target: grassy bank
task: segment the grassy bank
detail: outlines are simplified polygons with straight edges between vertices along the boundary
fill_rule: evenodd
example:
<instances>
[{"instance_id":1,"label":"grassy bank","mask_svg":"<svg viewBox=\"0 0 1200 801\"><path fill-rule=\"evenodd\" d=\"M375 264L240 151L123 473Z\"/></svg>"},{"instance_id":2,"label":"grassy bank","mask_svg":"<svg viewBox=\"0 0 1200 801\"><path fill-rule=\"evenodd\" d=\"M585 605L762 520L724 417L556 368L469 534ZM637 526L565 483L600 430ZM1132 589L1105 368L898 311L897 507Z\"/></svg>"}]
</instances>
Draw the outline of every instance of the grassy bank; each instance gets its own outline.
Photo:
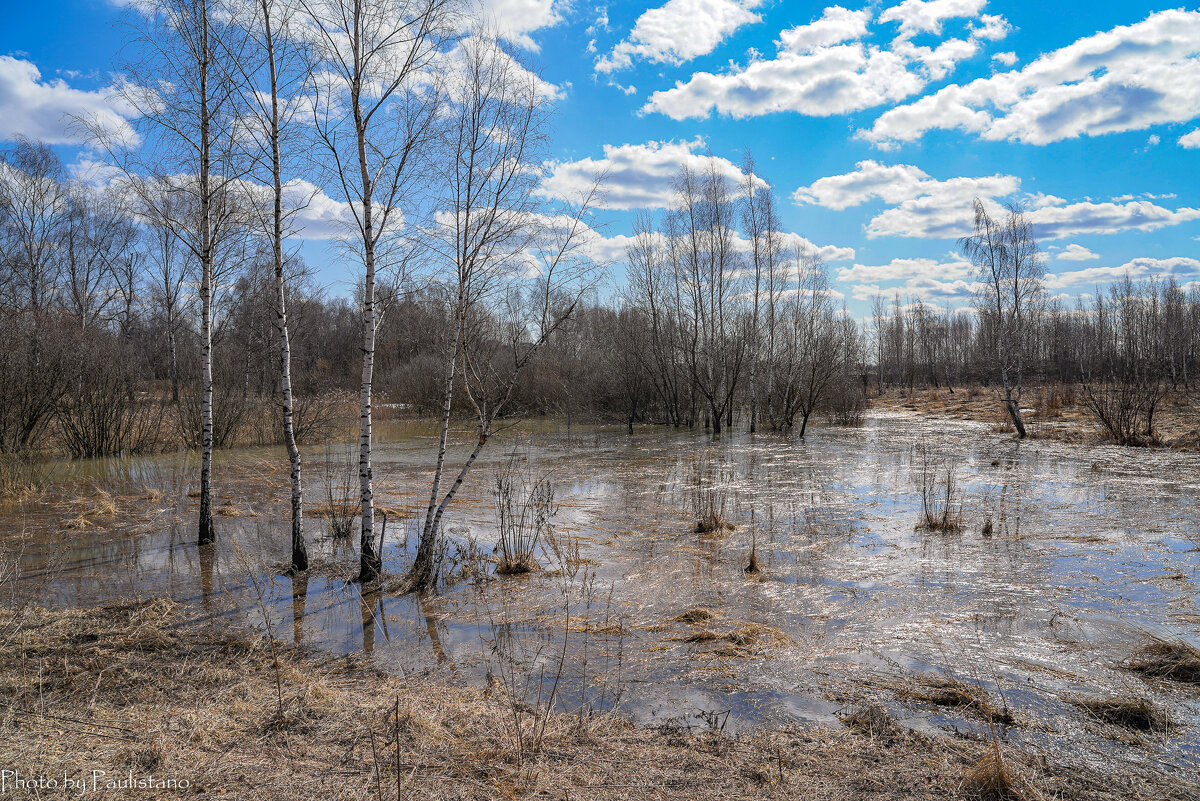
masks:
<instances>
[{"instance_id":1,"label":"grassy bank","mask_svg":"<svg viewBox=\"0 0 1200 801\"><path fill-rule=\"evenodd\" d=\"M950 388L891 389L869 399L869 407L876 410L912 412L932 417L945 417L988 423L996 433L1009 433L1013 430L997 389L992 387L969 386ZM1112 440L1085 403L1084 394L1077 385L1051 385L1027 387L1022 400L1024 421L1031 437L1087 444L1098 444ZM1168 393L1155 414L1155 436L1149 445L1187 451L1200 450L1200 407L1182 393Z\"/></svg>"},{"instance_id":2,"label":"grassy bank","mask_svg":"<svg viewBox=\"0 0 1200 801\"><path fill-rule=\"evenodd\" d=\"M616 716L532 715L498 686L476 689L381 674L359 660L292 649L250 633L230 634L193 621L187 607L161 600L84 610L0 609L0 770L18 772L24 781L39 776L85 781L91 798L336 799L482 799L515 798L592 799L731 799L754 798L857 799L945 798L1194 799L1197 787L1170 780L1101 775L1081 766L1058 765L973 740L928 737L899 729L877 708L861 708L836 729L780 729L735 739L717 734L635 728ZM60 787L18 791L7 797L80 798L79 790ZM92 789L92 770L105 771Z\"/></svg>"}]
</instances>

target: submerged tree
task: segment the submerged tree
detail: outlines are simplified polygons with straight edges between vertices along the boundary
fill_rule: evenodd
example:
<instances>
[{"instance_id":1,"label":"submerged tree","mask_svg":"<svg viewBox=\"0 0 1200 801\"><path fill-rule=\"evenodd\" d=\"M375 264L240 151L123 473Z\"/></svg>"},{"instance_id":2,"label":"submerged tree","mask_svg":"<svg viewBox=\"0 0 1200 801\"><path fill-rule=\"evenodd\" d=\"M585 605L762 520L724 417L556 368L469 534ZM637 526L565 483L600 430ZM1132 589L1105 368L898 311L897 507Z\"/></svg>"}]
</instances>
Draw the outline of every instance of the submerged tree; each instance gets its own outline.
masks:
<instances>
[{"instance_id":1,"label":"submerged tree","mask_svg":"<svg viewBox=\"0 0 1200 801\"><path fill-rule=\"evenodd\" d=\"M142 29L137 40L139 60L126 65L122 97L136 112L136 123L145 140L135 142L91 124L96 141L108 151L136 200L140 216L154 226L165 229L198 261L201 326L201 457L198 540L201 545L215 542L212 495L213 409L213 310L218 271L238 259L244 227L244 208L236 188L244 172L238 160L236 110L239 83L229 79L233 72L229 64L241 56L245 35L216 0L154 0L139 7Z\"/></svg>"},{"instance_id":2,"label":"submerged tree","mask_svg":"<svg viewBox=\"0 0 1200 801\"><path fill-rule=\"evenodd\" d=\"M439 99L437 88L429 83L436 73L432 66L450 27L453 7L448 0L300 0L315 32L314 59L310 69L315 129L327 157L330 186L353 210L353 231L346 242L362 261L360 421L358 465L361 503L360 580L367 583L380 576L381 558L374 543L374 508L372 458L372 398L379 313L376 280L380 270L398 266L396 233L402 222L405 206L414 207L412 194L436 142Z\"/></svg>"},{"instance_id":3,"label":"submerged tree","mask_svg":"<svg viewBox=\"0 0 1200 801\"><path fill-rule=\"evenodd\" d=\"M961 252L976 268L979 287L975 299L978 315L990 338L995 367L999 372L1005 408L1019 437L1024 439L1026 431L1020 408L1023 388L1023 377L1043 296L1041 279L1044 272L1030 221L1018 206L1010 205L1003 220L993 218L979 198L974 200L974 232L960 240Z\"/></svg>"},{"instance_id":4,"label":"submerged tree","mask_svg":"<svg viewBox=\"0 0 1200 801\"><path fill-rule=\"evenodd\" d=\"M285 175L285 161L296 158L298 102L306 75L307 54L295 37L287 35L297 9L278 0L258 0L256 5L242 8L244 15L238 21L250 35L244 58L231 61L238 74L230 77L246 86L242 96L246 112L241 119L246 132L241 139L254 170L254 177L262 180L271 188L265 204L256 184L248 184L248 205L256 211L258 234L266 239L271 255L274 283L274 323L278 345L280 394L283 440L289 457L291 494L291 567L294 572L308 570L308 554L303 532L303 493L301 457L295 437L291 349L287 309L287 289L285 275L287 242L292 216L307 199L302 192L293 192L289 205ZM285 142L291 146L285 156Z\"/></svg>"},{"instance_id":5,"label":"submerged tree","mask_svg":"<svg viewBox=\"0 0 1200 801\"><path fill-rule=\"evenodd\" d=\"M448 78L446 120L452 143L438 174L447 205L436 220L432 246L450 269L445 283L450 329L445 333L439 443L427 508L414 563L405 580L406 590L425 591L435 583L434 558L442 517L492 434L498 417L508 409L518 380L549 338L571 317L594 281L595 266L584 250L591 231L584 220L596 197L593 185L576 204L561 210L550 209L538 199L548 98L539 79L527 70L495 40L478 34L460 44L455 72ZM447 487L446 460L450 422L456 388L460 388L474 416L475 443Z\"/></svg>"}]
</instances>

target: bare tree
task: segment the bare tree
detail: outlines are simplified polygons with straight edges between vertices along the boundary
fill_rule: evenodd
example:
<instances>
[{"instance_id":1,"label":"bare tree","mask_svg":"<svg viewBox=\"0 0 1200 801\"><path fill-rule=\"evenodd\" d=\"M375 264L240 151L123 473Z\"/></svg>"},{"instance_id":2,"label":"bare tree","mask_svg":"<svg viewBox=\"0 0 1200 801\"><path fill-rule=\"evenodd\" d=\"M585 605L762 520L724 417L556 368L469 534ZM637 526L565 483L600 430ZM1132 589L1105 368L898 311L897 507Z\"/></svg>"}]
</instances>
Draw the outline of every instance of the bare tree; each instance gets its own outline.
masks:
<instances>
[{"instance_id":1,"label":"bare tree","mask_svg":"<svg viewBox=\"0 0 1200 801\"><path fill-rule=\"evenodd\" d=\"M244 222L236 187L242 175L237 157L235 115L239 86L228 78L232 71L219 63L240 53L244 35L216 0L155 0L139 8L140 30L136 42L139 59L124 66L123 99L137 112L136 123L145 141L133 142L92 123L93 139L108 152L147 223L169 230L176 241L198 261L201 327L200 503L197 541L202 545L216 541L212 497L213 407L213 302L219 271L232 266Z\"/></svg>"},{"instance_id":2,"label":"bare tree","mask_svg":"<svg viewBox=\"0 0 1200 801\"><path fill-rule=\"evenodd\" d=\"M291 570L297 572L308 570L309 560L303 530L303 493L301 456L295 438L291 348L288 322L285 271L287 240L293 216L308 200L294 191L291 205L285 193L285 137L290 145L296 145L297 117L307 72L308 55L297 36L286 36L297 9L282 0L260 0L238 21L247 29L252 43L242 59L230 59L228 64L238 72L232 77L247 88L242 94L247 112L242 119L247 131L243 137L256 177L263 176L270 188L269 204L257 203L257 184L249 184L249 207L258 211L258 229L269 243L274 279L274 323L278 345L282 433L289 460L291 496ZM262 205L269 205L269 212L263 213Z\"/></svg>"},{"instance_id":3,"label":"bare tree","mask_svg":"<svg viewBox=\"0 0 1200 801\"><path fill-rule=\"evenodd\" d=\"M675 186L680 206L671 214L675 229L670 236L672 261L684 299L683 313L688 317L686 327L690 333L687 350L694 388L703 396L714 438L720 436L722 424L730 413L746 350L745 339L737 329L739 322L738 301L742 286L739 276L739 261L734 244L734 201L729 183L711 160L708 169L700 176L685 165L677 176Z\"/></svg>"},{"instance_id":4,"label":"bare tree","mask_svg":"<svg viewBox=\"0 0 1200 801\"><path fill-rule=\"evenodd\" d=\"M1042 266L1030 223L1019 206L1009 205L1004 221L993 218L979 198L974 200L974 233L960 240L961 251L976 267L980 287L976 295L976 309L982 321L989 325L994 363L1000 374L1004 404L1019 438L1025 438L1026 431L1020 410L1025 366L1038 311L1042 301Z\"/></svg>"},{"instance_id":5,"label":"bare tree","mask_svg":"<svg viewBox=\"0 0 1200 801\"><path fill-rule=\"evenodd\" d=\"M374 545L374 509L372 459L372 391L379 312L377 305L376 274L382 268L397 266L395 254L389 248L403 219L403 205L436 133L438 98L436 88L431 86L431 62L441 51L452 9L449 0L301 0L314 32L314 61L311 67L315 132L329 157L330 183L353 210L354 228L351 244L365 267L362 291L359 474L361 506L360 581L376 580L381 570L381 556Z\"/></svg>"},{"instance_id":6,"label":"bare tree","mask_svg":"<svg viewBox=\"0 0 1200 801\"><path fill-rule=\"evenodd\" d=\"M492 434L497 419L508 407L519 377L552 334L570 318L594 279L594 265L584 252L591 230L583 220L596 198L594 184L575 205L557 214L548 212L535 196L540 180L546 102L538 80L495 40L477 35L460 44L460 69L450 80L447 99L452 145L440 174L449 208L437 220L433 248L448 262L451 330L446 335L439 444L427 509L414 563L404 583L409 591L424 591L434 585L434 555L442 517ZM476 442L449 487L444 487L448 435L455 388L459 383L474 414Z\"/></svg>"}]
</instances>

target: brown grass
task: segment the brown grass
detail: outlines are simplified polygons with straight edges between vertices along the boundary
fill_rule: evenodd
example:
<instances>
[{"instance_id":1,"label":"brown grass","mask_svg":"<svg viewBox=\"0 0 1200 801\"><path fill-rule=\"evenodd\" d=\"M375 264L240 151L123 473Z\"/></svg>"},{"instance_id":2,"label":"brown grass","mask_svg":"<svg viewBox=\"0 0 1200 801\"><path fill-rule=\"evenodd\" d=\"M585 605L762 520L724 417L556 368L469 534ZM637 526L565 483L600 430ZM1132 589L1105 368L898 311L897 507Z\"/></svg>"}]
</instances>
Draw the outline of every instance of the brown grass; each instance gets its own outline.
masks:
<instances>
[{"instance_id":1,"label":"brown grass","mask_svg":"<svg viewBox=\"0 0 1200 801\"><path fill-rule=\"evenodd\" d=\"M717 614L713 611L706 608L693 608L682 613L673 618L674 621L690 624L694 624L707 622L716 618Z\"/></svg>"},{"instance_id":2,"label":"brown grass","mask_svg":"<svg viewBox=\"0 0 1200 801\"><path fill-rule=\"evenodd\" d=\"M987 744L900 732L885 742L849 729L780 728L731 738L671 729L638 729L614 716L549 715L542 749L518 761L513 727L513 699L502 686L474 689L425 677L401 678L380 673L363 660L277 646L283 717L271 649L260 636L215 629L178 604L162 600L87 610L0 609L0 629L7 644L0 652L0 765L26 773L77 776L93 769L107 770L109 776L185 780L189 788L150 791L138 798L280 801L382 801L399 797L465 800L567 798L594 801L724 801L731 799L805 799L809 801L957 800L970 785L961 778L989 754ZM1019 768L1046 796L1071 801L1113 801L1129 798L1175 801L1194 798L1195 785L1169 776L1108 776L1076 764L1040 767L1040 760L1010 750L1001 756L1006 770ZM61 791L40 796L54 800L78 797ZM116 791L105 798L135 797Z\"/></svg>"},{"instance_id":3,"label":"brown grass","mask_svg":"<svg viewBox=\"0 0 1200 801\"><path fill-rule=\"evenodd\" d=\"M963 776L962 788L964 796L981 801L1028 801L1042 797L1005 759L998 744L994 740L983 756Z\"/></svg>"},{"instance_id":4,"label":"brown grass","mask_svg":"<svg viewBox=\"0 0 1200 801\"><path fill-rule=\"evenodd\" d=\"M888 739L896 736L901 732L901 728L883 705L873 701L859 702L849 713L841 717L842 724L867 736Z\"/></svg>"},{"instance_id":5,"label":"brown grass","mask_svg":"<svg viewBox=\"0 0 1200 801\"><path fill-rule=\"evenodd\" d=\"M1096 699L1074 699L1070 702L1087 712L1094 718L1105 723L1128 729L1146 732L1165 732L1174 726L1173 721L1165 711L1147 699L1140 697L1111 697Z\"/></svg>"},{"instance_id":6,"label":"brown grass","mask_svg":"<svg viewBox=\"0 0 1200 801\"><path fill-rule=\"evenodd\" d=\"M1200 650L1181 640L1170 640L1155 638L1143 646L1123 665L1128 669L1151 677L1192 684L1200 684Z\"/></svg>"},{"instance_id":7,"label":"brown grass","mask_svg":"<svg viewBox=\"0 0 1200 801\"><path fill-rule=\"evenodd\" d=\"M997 706L993 703L988 693L979 685L953 677L939 676L921 676L897 690L895 695L898 699L931 704L944 707L958 708L976 715L986 721L1008 725L1014 723L1014 718L1006 705Z\"/></svg>"}]
</instances>

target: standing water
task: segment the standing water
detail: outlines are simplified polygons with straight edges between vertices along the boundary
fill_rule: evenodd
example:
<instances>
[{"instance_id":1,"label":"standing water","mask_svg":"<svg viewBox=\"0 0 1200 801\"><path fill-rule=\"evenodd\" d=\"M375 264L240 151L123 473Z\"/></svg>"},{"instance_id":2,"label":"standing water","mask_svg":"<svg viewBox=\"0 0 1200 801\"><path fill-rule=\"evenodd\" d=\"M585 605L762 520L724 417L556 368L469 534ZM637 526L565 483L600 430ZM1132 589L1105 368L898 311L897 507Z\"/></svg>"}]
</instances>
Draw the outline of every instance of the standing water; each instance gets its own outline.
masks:
<instances>
[{"instance_id":1,"label":"standing water","mask_svg":"<svg viewBox=\"0 0 1200 801\"><path fill-rule=\"evenodd\" d=\"M450 671L464 681L506 680L525 693L554 692L563 708L617 708L646 725L739 729L776 723L831 723L861 699L878 699L905 725L920 730L991 735L1056 756L1141 770L1194 770L1200 754L1200 699L1194 686L1150 679L1128 669L1131 655L1153 637L1200 644L1197 582L1200 578L1200 456L1003 438L978 424L877 413L859 428L815 428L804 441L776 435L730 435L716 443L692 431L532 427L493 443L446 517L441 592L425 599L378 592L362 595L352 582L355 540L330 537L329 519L309 514L305 523L317 569L293 581L277 569L290 552L285 457L269 449L220 453L217 463L219 546L203 553L194 545L194 464L182 455L55 465L55 488L43 498L0 507L0 550L20 559L19 595L43 605L69 607L160 595L192 603L203 626L270 625L271 634L340 654L357 654L395 672ZM389 512L384 568L400 574L411 555L436 446L433 433L414 423L383 427L377 454L377 502ZM553 483L557 508L551 538L538 544L539 571L518 576L495 576L494 471L514 457ZM1080 699L1142 697L1165 709L1175 724L1164 733L1121 734L1078 707ZM322 447L305 452L309 504L319 505L351 480ZM719 524L696 526L710 512Z\"/></svg>"}]
</instances>

